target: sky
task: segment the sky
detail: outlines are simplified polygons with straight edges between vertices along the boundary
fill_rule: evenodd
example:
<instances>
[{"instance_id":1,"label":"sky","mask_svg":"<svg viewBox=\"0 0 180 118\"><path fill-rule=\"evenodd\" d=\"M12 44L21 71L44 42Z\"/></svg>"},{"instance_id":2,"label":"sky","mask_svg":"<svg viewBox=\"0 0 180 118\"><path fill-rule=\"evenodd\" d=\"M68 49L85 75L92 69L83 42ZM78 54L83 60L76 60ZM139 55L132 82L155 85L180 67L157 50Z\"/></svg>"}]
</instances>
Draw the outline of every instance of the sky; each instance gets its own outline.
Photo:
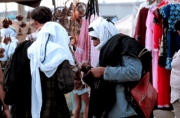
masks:
<instances>
[{"instance_id":1,"label":"sky","mask_svg":"<svg viewBox=\"0 0 180 118\"><path fill-rule=\"evenodd\" d=\"M119 3L124 2L134 2L138 1L142 2L140 1L146 1L144 0L98 0L99 3L114 3L121 2ZM11 2L13 3L8 3L6 4L7 6L7 11L17 10L18 9L17 4L18 3L15 3ZM41 4L39 5L44 6L46 6L52 8L53 8L52 1L50 0L42 0ZM59 6L64 6L64 4L66 0L55 0L58 7ZM0 3L0 12L4 12L5 11L5 3ZM87 3L88 0L78 0L81 2ZM26 5L25 10L29 10L33 8L29 7L27 7ZM67 4L72 2L74 0L69 0L67 3Z\"/></svg>"}]
</instances>

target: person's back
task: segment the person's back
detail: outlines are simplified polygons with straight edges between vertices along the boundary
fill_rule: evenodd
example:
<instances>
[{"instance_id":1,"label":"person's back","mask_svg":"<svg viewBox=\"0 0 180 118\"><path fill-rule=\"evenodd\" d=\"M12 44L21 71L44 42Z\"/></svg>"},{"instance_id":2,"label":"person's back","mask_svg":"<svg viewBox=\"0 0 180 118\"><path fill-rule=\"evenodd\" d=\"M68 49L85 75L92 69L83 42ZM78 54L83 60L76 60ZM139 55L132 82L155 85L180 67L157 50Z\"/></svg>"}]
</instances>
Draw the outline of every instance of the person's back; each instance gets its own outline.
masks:
<instances>
[{"instance_id":1,"label":"person's back","mask_svg":"<svg viewBox=\"0 0 180 118\"><path fill-rule=\"evenodd\" d=\"M46 7L42 6L38 6L31 12L31 16L34 22L34 24L38 32L36 39L33 43L27 50L27 56L30 61L29 64L29 68L30 68L29 72L31 80L31 87L30 85L31 92L28 92L30 101L23 105L30 104L26 110L22 110L21 104L16 104L15 108L21 108L21 114L26 114L22 116L16 109L12 109L13 117L11 118L66 118L70 118L69 112L65 98L64 93L60 90L61 86L61 79L67 78L65 79L72 78L73 80L73 73L70 65L74 65L73 59L68 47L69 42L68 41L68 36L66 30L61 26L57 23L51 22L52 14L50 9Z\"/></svg>"},{"instance_id":2,"label":"person's back","mask_svg":"<svg viewBox=\"0 0 180 118\"><path fill-rule=\"evenodd\" d=\"M31 104L32 116L33 118L37 116L38 114L42 118L52 117L57 118L69 118L70 116L64 94L60 88L61 88L63 79L72 80L72 84L73 82L73 72L70 65L74 65L74 61L68 46L69 42L68 41L68 36L66 30L61 26L57 23L53 22L47 22L41 29L38 34L37 39L28 49L28 58L30 59L30 63L32 80L32 97L31 95L32 100ZM73 88L75 86L72 86L72 90ZM65 34L63 35L60 34Z\"/></svg>"},{"instance_id":3,"label":"person's back","mask_svg":"<svg viewBox=\"0 0 180 118\"><path fill-rule=\"evenodd\" d=\"M68 109L64 94L58 87L58 82L61 81L62 77L68 77L72 75L73 76L71 71L68 71L72 69L71 68L69 63L66 59L65 61L63 61L61 65L59 65L55 73L52 77L48 78L41 70L40 75L41 80L42 94L42 100L43 100L41 112L41 117L44 118L70 118L70 116L69 109Z\"/></svg>"}]
</instances>

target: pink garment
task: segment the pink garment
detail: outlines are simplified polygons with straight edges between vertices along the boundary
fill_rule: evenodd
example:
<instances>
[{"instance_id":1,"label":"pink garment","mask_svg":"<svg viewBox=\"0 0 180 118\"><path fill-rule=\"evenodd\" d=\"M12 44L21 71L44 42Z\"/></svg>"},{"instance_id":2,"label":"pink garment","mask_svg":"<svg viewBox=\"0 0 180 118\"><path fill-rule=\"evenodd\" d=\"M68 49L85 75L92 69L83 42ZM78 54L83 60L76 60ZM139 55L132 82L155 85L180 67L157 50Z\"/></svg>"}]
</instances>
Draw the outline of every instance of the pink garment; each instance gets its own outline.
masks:
<instances>
[{"instance_id":1,"label":"pink garment","mask_svg":"<svg viewBox=\"0 0 180 118\"><path fill-rule=\"evenodd\" d=\"M90 60L91 64L92 67L96 67L98 63L99 57L99 50L98 50L93 46L93 42L91 39L91 51L90 56L91 54L90 58L91 62ZM99 17L96 15L92 15L90 21L91 22L92 22Z\"/></svg>"},{"instance_id":2,"label":"pink garment","mask_svg":"<svg viewBox=\"0 0 180 118\"><path fill-rule=\"evenodd\" d=\"M158 60L158 52L156 51L154 51L154 44L153 35L154 31L153 33L154 26L153 19L154 18L153 11L157 8L154 6L149 9L146 21L146 33L145 46L150 52L151 50L152 58L153 56L152 61L152 71L151 69L152 75L152 82L153 86L156 90L158 93L157 80L157 76L158 72L157 74Z\"/></svg>"},{"instance_id":3,"label":"pink garment","mask_svg":"<svg viewBox=\"0 0 180 118\"><path fill-rule=\"evenodd\" d=\"M90 38L88 34L88 30L89 22L88 20L84 18L83 20L82 18L82 24L78 40L77 47L75 53L75 57L77 61L77 63L81 63L85 61L90 61Z\"/></svg>"},{"instance_id":4,"label":"pink garment","mask_svg":"<svg viewBox=\"0 0 180 118\"><path fill-rule=\"evenodd\" d=\"M81 31L80 32L78 41L77 46L75 53L75 56L78 63L81 63L85 61L90 61L92 67L96 67L98 62L99 56L99 50L95 49L95 47L93 45L92 40L91 40L89 35L88 32L89 23L88 19L85 19L85 17L82 21ZM99 17L96 15L92 15L90 21L91 22L95 20L95 19Z\"/></svg>"},{"instance_id":5,"label":"pink garment","mask_svg":"<svg viewBox=\"0 0 180 118\"><path fill-rule=\"evenodd\" d=\"M91 46L90 42L91 44L90 40L91 42L90 37L88 34L89 21L87 19L86 21L86 27L85 31L86 35L85 36L87 37L81 37L85 40L84 45L84 51L82 59L82 62L87 61L89 62L90 60L90 46Z\"/></svg>"}]
</instances>

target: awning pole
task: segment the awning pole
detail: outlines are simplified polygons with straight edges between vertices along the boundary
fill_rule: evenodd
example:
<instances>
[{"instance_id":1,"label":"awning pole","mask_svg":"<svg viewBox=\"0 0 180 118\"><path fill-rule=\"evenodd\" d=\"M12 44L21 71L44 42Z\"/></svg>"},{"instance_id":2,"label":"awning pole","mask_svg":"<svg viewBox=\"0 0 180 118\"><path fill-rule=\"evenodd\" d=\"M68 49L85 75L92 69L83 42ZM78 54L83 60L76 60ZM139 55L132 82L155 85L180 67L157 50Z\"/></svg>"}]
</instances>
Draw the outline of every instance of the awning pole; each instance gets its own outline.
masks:
<instances>
[{"instance_id":1,"label":"awning pole","mask_svg":"<svg viewBox=\"0 0 180 118\"><path fill-rule=\"evenodd\" d=\"M56 6L55 0L52 0L52 3L54 7L55 10Z\"/></svg>"}]
</instances>

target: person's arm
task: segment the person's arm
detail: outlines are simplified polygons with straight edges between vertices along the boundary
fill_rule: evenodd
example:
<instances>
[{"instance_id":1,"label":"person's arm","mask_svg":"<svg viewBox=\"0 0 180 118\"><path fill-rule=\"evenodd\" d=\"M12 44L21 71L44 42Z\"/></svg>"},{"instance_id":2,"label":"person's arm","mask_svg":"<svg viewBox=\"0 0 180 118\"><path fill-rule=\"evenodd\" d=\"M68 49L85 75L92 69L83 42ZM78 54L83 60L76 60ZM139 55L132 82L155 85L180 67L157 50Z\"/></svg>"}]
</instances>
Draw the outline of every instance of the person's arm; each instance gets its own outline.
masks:
<instances>
[{"instance_id":1,"label":"person's arm","mask_svg":"<svg viewBox=\"0 0 180 118\"><path fill-rule=\"evenodd\" d=\"M9 105L7 105L4 103L5 91L3 89L2 82L3 80L2 69L0 64L0 101L2 102L3 106L3 114L7 117L5 118L10 118L10 114Z\"/></svg>"},{"instance_id":2,"label":"person's arm","mask_svg":"<svg viewBox=\"0 0 180 118\"><path fill-rule=\"evenodd\" d=\"M142 66L141 61L137 58L130 56L123 56L122 59L122 66L113 67L109 66L105 67L101 67L93 68L91 69L91 73L92 73L94 77L99 78L101 78L103 75L104 80L107 81L118 82L116 83L131 81L136 81L140 80L142 73Z\"/></svg>"},{"instance_id":3,"label":"person's arm","mask_svg":"<svg viewBox=\"0 0 180 118\"><path fill-rule=\"evenodd\" d=\"M142 66L141 61L137 58L130 56L123 56L122 59L122 66L116 67L106 67L104 74L104 80L109 81L120 82L135 81L139 81L141 77L142 73Z\"/></svg>"}]
</instances>

